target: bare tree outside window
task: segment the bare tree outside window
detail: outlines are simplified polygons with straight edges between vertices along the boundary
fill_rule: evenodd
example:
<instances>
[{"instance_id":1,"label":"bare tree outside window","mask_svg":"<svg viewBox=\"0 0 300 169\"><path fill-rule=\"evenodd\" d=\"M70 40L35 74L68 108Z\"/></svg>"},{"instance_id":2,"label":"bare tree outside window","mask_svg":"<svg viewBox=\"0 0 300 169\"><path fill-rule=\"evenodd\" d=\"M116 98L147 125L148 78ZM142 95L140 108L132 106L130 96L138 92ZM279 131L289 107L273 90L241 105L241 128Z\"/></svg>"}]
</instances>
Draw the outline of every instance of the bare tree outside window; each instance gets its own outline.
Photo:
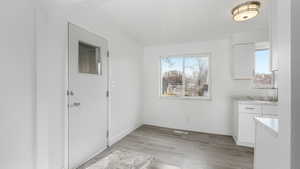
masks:
<instances>
[{"instance_id":1,"label":"bare tree outside window","mask_svg":"<svg viewBox=\"0 0 300 169\"><path fill-rule=\"evenodd\" d=\"M209 98L209 79L210 81L209 74L209 56L196 56L177 56L161 57L161 96L167 96L172 97L170 96L183 97L191 97L189 98L198 97Z\"/></svg>"}]
</instances>

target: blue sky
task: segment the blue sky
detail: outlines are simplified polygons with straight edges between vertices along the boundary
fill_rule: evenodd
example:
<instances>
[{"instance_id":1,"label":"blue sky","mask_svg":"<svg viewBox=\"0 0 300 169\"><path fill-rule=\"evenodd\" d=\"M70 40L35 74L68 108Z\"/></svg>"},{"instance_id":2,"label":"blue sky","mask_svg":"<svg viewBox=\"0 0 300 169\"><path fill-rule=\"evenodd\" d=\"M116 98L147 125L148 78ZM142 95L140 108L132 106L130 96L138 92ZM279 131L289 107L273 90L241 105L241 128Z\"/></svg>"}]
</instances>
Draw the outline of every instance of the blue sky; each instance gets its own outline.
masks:
<instances>
[{"instance_id":1,"label":"blue sky","mask_svg":"<svg viewBox=\"0 0 300 169\"><path fill-rule=\"evenodd\" d=\"M161 64L162 71L163 73L166 72L173 70L181 70L182 72L182 65L183 59L178 57L179 58L174 57L174 58L169 57L171 58L164 58L160 61L163 61L161 62L162 66ZM172 62L172 65L168 63L169 60L171 64Z\"/></svg>"},{"instance_id":2,"label":"blue sky","mask_svg":"<svg viewBox=\"0 0 300 169\"><path fill-rule=\"evenodd\" d=\"M270 73L270 51L268 50L258 50L260 51L256 51L256 56L255 61L256 59L255 72L258 73Z\"/></svg>"}]
</instances>

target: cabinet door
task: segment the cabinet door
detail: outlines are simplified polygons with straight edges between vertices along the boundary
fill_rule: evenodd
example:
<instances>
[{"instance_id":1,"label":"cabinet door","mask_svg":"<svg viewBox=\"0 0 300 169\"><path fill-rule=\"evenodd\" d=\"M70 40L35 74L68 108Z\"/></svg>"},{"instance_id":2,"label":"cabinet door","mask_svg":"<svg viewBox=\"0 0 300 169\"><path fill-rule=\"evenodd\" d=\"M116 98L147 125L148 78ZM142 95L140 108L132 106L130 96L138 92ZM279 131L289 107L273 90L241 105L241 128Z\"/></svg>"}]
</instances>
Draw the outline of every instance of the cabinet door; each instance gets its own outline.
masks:
<instances>
[{"instance_id":1,"label":"cabinet door","mask_svg":"<svg viewBox=\"0 0 300 169\"><path fill-rule=\"evenodd\" d=\"M255 139L255 122L254 118L258 116L259 116L259 114L241 113L239 115L239 142L246 143L250 145L254 145Z\"/></svg>"},{"instance_id":2,"label":"cabinet door","mask_svg":"<svg viewBox=\"0 0 300 169\"><path fill-rule=\"evenodd\" d=\"M263 115L264 116L270 115L271 116L276 116L274 117L278 116L278 106L276 105L263 105L262 109Z\"/></svg>"},{"instance_id":3,"label":"cabinet door","mask_svg":"<svg viewBox=\"0 0 300 169\"><path fill-rule=\"evenodd\" d=\"M254 43L250 43L248 44L237 44L233 46L233 78L236 79L251 79L253 78L254 70L254 63L255 47Z\"/></svg>"}]
</instances>

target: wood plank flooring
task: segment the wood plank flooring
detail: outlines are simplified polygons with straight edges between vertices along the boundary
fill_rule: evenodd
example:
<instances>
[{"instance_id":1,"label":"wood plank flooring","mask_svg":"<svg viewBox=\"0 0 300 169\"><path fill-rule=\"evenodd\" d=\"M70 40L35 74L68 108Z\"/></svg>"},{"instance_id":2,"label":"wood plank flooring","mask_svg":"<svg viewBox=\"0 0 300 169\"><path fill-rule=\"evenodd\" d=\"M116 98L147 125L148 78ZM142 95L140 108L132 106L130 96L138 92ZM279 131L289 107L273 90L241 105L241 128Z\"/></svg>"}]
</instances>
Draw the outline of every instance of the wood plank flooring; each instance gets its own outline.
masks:
<instances>
[{"instance_id":1,"label":"wood plank flooring","mask_svg":"<svg viewBox=\"0 0 300 169\"><path fill-rule=\"evenodd\" d=\"M84 169L88 166L94 163L105 156L109 153L115 150L127 150L141 152L153 155L160 164L156 164L159 166L162 164L176 166L181 169L253 169L253 149L244 147L236 146L231 136L216 135L196 132L189 132L189 134L175 134L172 129L163 128L145 125L136 130L108 149L95 157L79 168L80 169ZM163 169L159 167L155 167L155 169Z\"/></svg>"}]
</instances>

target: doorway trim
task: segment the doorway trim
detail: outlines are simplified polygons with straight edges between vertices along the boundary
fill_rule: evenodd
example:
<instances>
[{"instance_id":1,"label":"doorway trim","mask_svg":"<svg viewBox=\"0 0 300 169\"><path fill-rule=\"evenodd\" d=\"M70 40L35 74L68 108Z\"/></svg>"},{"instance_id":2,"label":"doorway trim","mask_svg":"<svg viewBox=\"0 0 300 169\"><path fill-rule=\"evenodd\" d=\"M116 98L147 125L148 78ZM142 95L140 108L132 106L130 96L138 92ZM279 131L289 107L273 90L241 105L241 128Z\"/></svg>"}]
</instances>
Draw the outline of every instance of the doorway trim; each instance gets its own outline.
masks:
<instances>
[{"instance_id":1,"label":"doorway trim","mask_svg":"<svg viewBox=\"0 0 300 169\"><path fill-rule=\"evenodd\" d=\"M107 126L106 145L106 149L110 147L110 143L111 123L111 100L110 77L111 73L110 69L111 65L110 58L111 57L109 47L110 41L108 40L110 39L105 36L98 33L95 33L91 31L87 28L78 24L72 24L74 23L68 21L66 24L67 33L66 40L66 54L65 67L65 87L64 94L65 98L64 115L64 169L72 169L70 168L69 167L69 95L68 97L69 87L70 75L69 70L70 66L69 65L69 53L70 53L69 49L70 31L69 33L70 25L73 25L79 27L77 28L83 29L83 30L100 37L106 39L108 44L107 63L107 80L106 89L108 93L106 98L107 100ZM99 152L95 154L94 154L88 159L86 160L89 160L99 153L101 153ZM81 165L85 163L85 162L81 164L79 165Z\"/></svg>"}]
</instances>

